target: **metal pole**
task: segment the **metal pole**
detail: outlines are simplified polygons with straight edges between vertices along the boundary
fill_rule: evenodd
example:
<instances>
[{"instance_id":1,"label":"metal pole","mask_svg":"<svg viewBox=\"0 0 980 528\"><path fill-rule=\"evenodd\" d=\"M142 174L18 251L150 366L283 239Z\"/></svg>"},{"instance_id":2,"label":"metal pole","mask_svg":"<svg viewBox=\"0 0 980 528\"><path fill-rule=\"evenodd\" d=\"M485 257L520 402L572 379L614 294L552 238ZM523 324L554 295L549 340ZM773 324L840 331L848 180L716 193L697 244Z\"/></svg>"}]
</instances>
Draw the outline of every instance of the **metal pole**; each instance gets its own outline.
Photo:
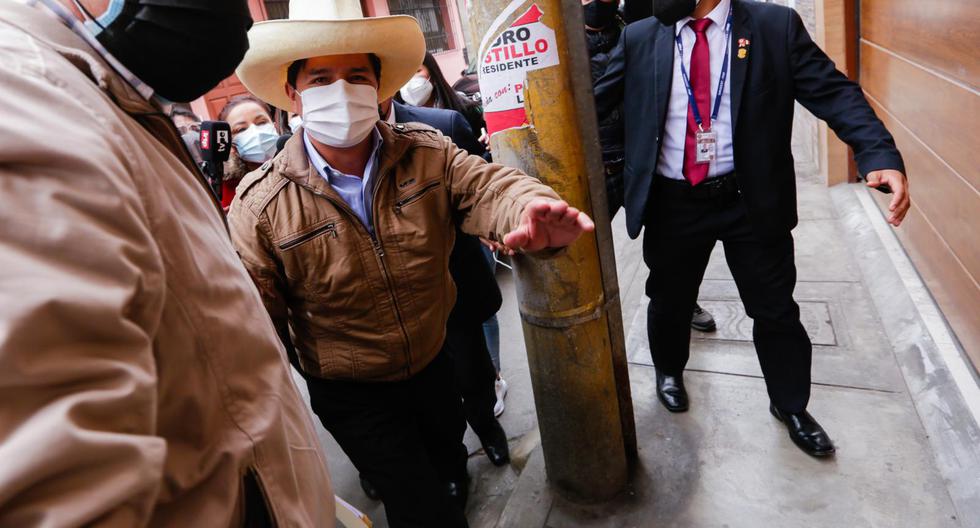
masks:
<instances>
[{"instance_id":1,"label":"metal pole","mask_svg":"<svg viewBox=\"0 0 980 528\"><path fill-rule=\"evenodd\" d=\"M520 169L553 187L564 199L596 219L596 233L583 237L557 259L541 260L518 257L514 259L519 301L546 467L550 482L568 498L582 502L606 501L620 492L627 482L628 461L636 457L636 441L615 261L606 203L604 177L598 142L588 57L585 46L581 4L579 0L474 0L469 12L475 43L482 43L477 55L488 124L495 114L487 101L496 94L508 93L507 85L489 87L485 67L491 64L507 66L531 64L528 58L552 46L534 42L535 35L554 33L552 44L558 55L547 58L548 67L527 70L524 88L517 91L527 123L495 133L491 139L494 161ZM518 28L508 35L518 35L509 49L504 32ZM518 26L534 19L542 25ZM532 35L527 47L518 39Z\"/></svg>"}]
</instances>

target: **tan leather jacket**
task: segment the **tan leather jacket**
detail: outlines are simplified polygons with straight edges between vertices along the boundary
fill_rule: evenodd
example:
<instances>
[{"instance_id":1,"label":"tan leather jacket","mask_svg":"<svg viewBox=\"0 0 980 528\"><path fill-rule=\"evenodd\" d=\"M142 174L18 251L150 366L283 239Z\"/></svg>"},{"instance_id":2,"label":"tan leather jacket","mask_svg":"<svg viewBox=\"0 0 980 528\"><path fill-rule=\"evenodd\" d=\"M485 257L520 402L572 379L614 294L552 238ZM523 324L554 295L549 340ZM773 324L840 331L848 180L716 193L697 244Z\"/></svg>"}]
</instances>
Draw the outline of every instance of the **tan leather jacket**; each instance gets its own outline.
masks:
<instances>
[{"instance_id":1,"label":"tan leather jacket","mask_svg":"<svg viewBox=\"0 0 980 528\"><path fill-rule=\"evenodd\" d=\"M249 272L253 277L285 342L293 341L303 371L321 378L367 381L389 381L410 378L435 358L443 343L447 318L455 301L455 288L447 268L455 237L454 218L460 218L463 231L495 239L515 228L526 203L538 197L559 199L553 190L519 171L486 162L459 149L438 132L423 125L390 125L379 121L382 144L373 203L374 237L309 161L301 133L294 136L276 158L243 180L229 214L232 238Z\"/></svg>"},{"instance_id":2,"label":"tan leather jacket","mask_svg":"<svg viewBox=\"0 0 980 528\"><path fill-rule=\"evenodd\" d=\"M190 167L191 161L170 120L135 92L81 39L40 8L0 0L0 227L0 526L195 526L224 527L244 524L243 482L256 482L278 527L334 526L333 497L323 454L307 410L288 373L284 351L253 284L232 247L218 207Z\"/></svg>"}]
</instances>

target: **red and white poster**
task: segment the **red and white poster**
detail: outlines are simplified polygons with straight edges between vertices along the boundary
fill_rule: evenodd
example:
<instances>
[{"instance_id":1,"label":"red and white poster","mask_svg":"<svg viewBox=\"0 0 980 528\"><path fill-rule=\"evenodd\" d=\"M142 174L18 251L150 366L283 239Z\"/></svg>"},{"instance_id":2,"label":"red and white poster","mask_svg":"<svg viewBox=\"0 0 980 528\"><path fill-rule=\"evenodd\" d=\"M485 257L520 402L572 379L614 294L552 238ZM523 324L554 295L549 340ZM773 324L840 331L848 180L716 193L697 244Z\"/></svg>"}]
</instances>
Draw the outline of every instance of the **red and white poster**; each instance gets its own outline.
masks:
<instances>
[{"instance_id":1,"label":"red and white poster","mask_svg":"<svg viewBox=\"0 0 980 528\"><path fill-rule=\"evenodd\" d=\"M516 0L505 10L491 27L481 48L481 61L478 69L481 93L488 132L491 135L504 130L529 126L524 105L524 94L528 72L558 65L559 61L555 31L542 22L543 13L535 2L525 12L501 32L497 33L501 21L505 20L523 4L525 0ZM493 42L488 41L495 35Z\"/></svg>"}]
</instances>

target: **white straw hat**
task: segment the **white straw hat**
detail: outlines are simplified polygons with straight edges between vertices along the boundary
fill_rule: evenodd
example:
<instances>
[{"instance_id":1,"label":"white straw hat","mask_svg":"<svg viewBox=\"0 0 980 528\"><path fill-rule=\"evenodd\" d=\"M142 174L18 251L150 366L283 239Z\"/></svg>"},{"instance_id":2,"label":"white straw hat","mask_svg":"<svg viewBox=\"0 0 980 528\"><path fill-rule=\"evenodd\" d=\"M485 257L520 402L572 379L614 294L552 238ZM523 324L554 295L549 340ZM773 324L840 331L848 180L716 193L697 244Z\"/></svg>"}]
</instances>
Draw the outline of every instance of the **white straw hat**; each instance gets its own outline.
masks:
<instances>
[{"instance_id":1,"label":"white straw hat","mask_svg":"<svg viewBox=\"0 0 980 528\"><path fill-rule=\"evenodd\" d=\"M282 109L291 110L292 103L285 91L288 66L297 60L332 55L371 53L377 56L381 63L381 78L379 84L379 102L391 97L416 73L424 58L425 40L418 22L412 17L403 15L386 17L358 18L361 9L356 5L352 7L329 0L290 0L289 19L257 22L249 32L250 48L235 72L247 89L260 99Z\"/></svg>"}]
</instances>

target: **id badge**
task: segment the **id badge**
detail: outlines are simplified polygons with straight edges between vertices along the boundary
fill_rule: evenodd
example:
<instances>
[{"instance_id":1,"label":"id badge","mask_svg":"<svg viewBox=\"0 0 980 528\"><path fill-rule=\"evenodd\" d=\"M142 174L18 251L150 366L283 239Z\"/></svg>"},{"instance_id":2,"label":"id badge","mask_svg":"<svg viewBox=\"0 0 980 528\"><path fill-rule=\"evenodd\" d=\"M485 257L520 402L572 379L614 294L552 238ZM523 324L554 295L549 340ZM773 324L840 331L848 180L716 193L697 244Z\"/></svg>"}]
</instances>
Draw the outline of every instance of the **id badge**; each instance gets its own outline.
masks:
<instances>
[{"instance_id":1,"label":"id badge","mask_svg":"<svg viewBox=\"0 0 980 528\"><path fill-rule=\"evenodd\" d=\"M717 134L713 131L696 131L696 164L705 164L710 163L716 159Z\"/></svg>"}]
</instances>

